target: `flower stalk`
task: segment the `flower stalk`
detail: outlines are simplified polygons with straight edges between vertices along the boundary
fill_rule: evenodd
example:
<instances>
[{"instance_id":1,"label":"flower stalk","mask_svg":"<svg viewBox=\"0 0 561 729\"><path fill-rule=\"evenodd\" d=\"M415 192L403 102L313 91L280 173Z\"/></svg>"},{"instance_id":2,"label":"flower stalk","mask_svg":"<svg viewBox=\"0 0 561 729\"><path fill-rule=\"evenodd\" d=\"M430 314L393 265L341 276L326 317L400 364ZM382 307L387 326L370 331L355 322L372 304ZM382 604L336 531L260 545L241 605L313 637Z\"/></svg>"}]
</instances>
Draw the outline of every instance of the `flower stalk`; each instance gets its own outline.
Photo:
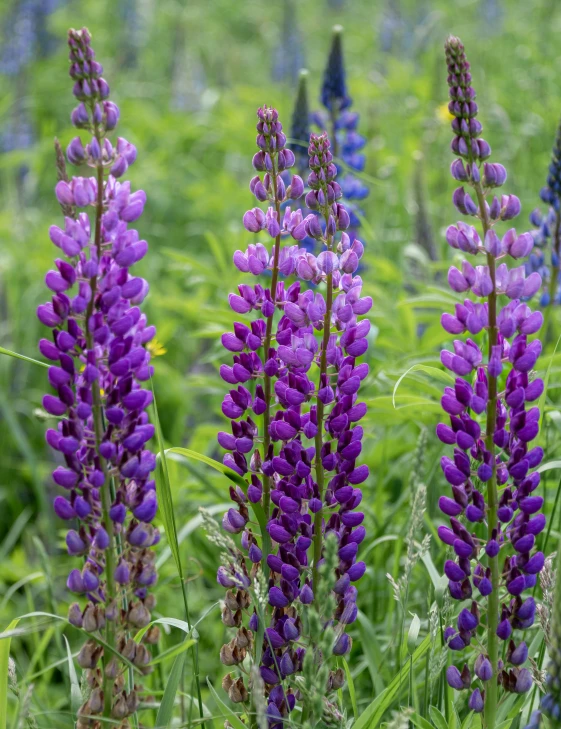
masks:
<instances>
[{"instance_id":1,"label":"flower stalk","mask_svg":"<svg viewBox=\"0 0 561 729\"><path fill-rule=\"evenodd\" d=\"M487 484L487 498L488 502L487 521L488 541L491 541L498 530L498 518L497 514L498 504L497 477L495 450L495 439L497 404L497 376L487 370L488 398L486 412L486 449L491 454L492 474ZM499 644L497 634L499 611L499 591L500 587L499 556L490 554L488 558L492 590L488 598L487 633L487 649L494 676L499 674ZM486 257L492 289L487 297L488 317L488 359L490 362L498 342L496 266L495 257L487 250ZM487 727L495 727L498 693L498 683L490 680L487 688L484 717ZM477 182L474 186L481 216L483 238L484 240L492 229L481 183Z\"/></svg>"},{"instance_id":2,"label":"flower stalk","mask_svg":"<svg viewBox=\"0 0 561 729\"><path fill-rule=\"evenodd\" d=\"M520 211L520 203L514 195L486 197L507 180L503 165L487 162L492 150L482 137L470 67L460 40L451 36L445 44L453 133L452 150L457 157L451 166L452 177L463 184L453 194L454 205L461 214L478 219L482 226L482 238L473 226L461 221L447 229L446 240L458 252L484 256L486 265L473 266L468 260L450 268L447 281L454 292L472 292L481 303L467 299L456 305L455 314L444 313L440 322L447 333L457 335L468 331L473 337L487 331L487 361L475 339L454 340L453 351L442 350L441 362L456 375L454 387L446 387L441 405L450 418L450 425L439 424L436 434L443 443L455 446L453 460L445 455L440 462L445 478L452 488L452 496L441 496L439 506L451 525L437 528L441 540L452 548L455 556L444 563L451 597L459 601L471 600L471 605L461 610L455 627L447 627L443 635L451 651L463 651L475 639L481 648L471 669L466 662L461 671L452 663L445 675L451 689L470 691L468 706L473 712L482 713L485 729L495 729L500 692L526 693L532 686L531 673L523 666L529 655L525 642L514 643L514 630L522 630L533 624L536 606L532 597L522 600L523 590L532 589L545 560L542 552L534 552L536 537L544 529L543 498L534 494L541 476L534 470L543 458L542 448L528 446L539 431L539 408L525 405L537 401L543 391L543 381L529 376L542 349L538 339L528 343L528 336L537 333L544 322L541 312L532 312L525 301L541 287L541 277L535 272L526 277L522 266L510 270L501 258L524 259L534 247L530 233L517 234L512 228L500 239L494 228L499 222L512 220ZM486 525L487 539L481 539L481 528L471 533L470 525ZM507 651L501 650L499 641L509 641ZM500 297L505 296L511 301L502 307ZM472 188L474 200L464 186Z\"/></svg>"},{"instance_id":3,"label":"flower stalk","mask_svg":"<svg viewBox=\"0 0 561 729\"><path fill-rule=\"evenodd\" d=\"M222 403L222 412L230 421L231 432L218 433L219 444L227 451L222 461L247 480L247 488L229 488L233 505L222 518L224 536L212 538L223 546L224 562L218 569L217 580L227 591L221 620L237 632L221 651L223 665L240 668L225 677L223 684L232 701L246 707L246 723L256 725L251 708L262 704L242 667L246 657L257 666L264 688L269 722L273 726L287 720L300 696L305 713L308 699L299 679L313 671L325 692L341 686L341 677L329 669L329 656L347 654L352 644L344 629L357 618L355 582L364 575L365 564L357 561L358 548L365 535L363 513L355 511L363 497L358 486L368 477L368 467L357 464L363 431L357 424L367 410L356 395L369 367L355 362L367 349L368 320L357 321L372 305L369 297L361 297L362 281L354 275L364 248L358 240L351 242L345 231L351 219L340 201L343 192L335 180L337 173L327 135L311 135L308 150L310 171L305 206L311 213L304 218L298 202L305 190L301 177L285 172L295 164L275 108L258 109L257 142L259 149L252 162L258 173L249 184L258 201L269 203L266 212L255 206L242 218L247 231L268 235L273 242L272 252L261 242L233 254L238 270L255 275L271 270L270 286L239 284L237 294L230 294L229 305L238 314L256 313L249 326L235 321L234 330L223 335L222 343L233 355L233 365L221 365L220 377L232 387ZM318 256L297 245L308 237L320 242L324 248ZM263 416L264 432L261 437L252 415ZM317 643L326 620L334 628ZM325 543L330 534L331 563L327 566ZM261 519L261 528L255 532L250 510ZM291 237L297 244L283 247L281 239ZM324 703L311 711L319 720ZM229 535L240 535L240 547ZM244 384L255 381L253 393ZM294 200L295 210L284 205ZM335 246L336 231L342 232ZM287 286L289 276L297 279ZM316 670L321 655L322 667Z\"/></svg>"},{"instance_id":4,"label":"flower stalk","mask_svg":"<svg viewBox=\"0 0 561 729\"><path fill-rule=\"evenodd\" d=\"M148 283L128 270L146 254L148 246L129 225L141 216L147 196L142 190L131 194L130 183L118 181L137 157L135 147L121 137L113 147L108 137L119 121L119 108L108 99L109 88L93 50L88 30L69 30L70 72L79 104L72 113L72 124L92 136L86 145L76 136L66 150L70 164L92 168L95 176L67 178L64 160L57 148L58 181L55 194L66 216L64 228L52 225L49 236L62 255L44 278L53 298L36 310L39 320L52 331L52 338L39 341L40 353L51 362L48 379L56 393L43 397L43 407L55 419L55 426L47 431L46 439L64 464L53 471L54 482L66 492L53 500L56 515L77 527L68 531L66 541L69 555L80 558L80 568L71 569L67 582L68 590L87 599L85 605L71 604L68 621L89 634L77 657L91 692L78 714L77 729L100 729L102 723L90 717L100 716L128 727L128 717L135 714L139 705L137 677L151 672L149 646L158 640L159 630L152 626L138 643L129 636L148 625L155 600L148 590L157 580L153 547L159 540L159 533L151 524L158 508L154 482L149 476L155 467L155 457L146 446L155 432L145 412L153 396L141 386L154 373L146 345L156 334L139 307L149 291ZM135 667L126 682L126 663Z\"/></svg>"}]
</instances>

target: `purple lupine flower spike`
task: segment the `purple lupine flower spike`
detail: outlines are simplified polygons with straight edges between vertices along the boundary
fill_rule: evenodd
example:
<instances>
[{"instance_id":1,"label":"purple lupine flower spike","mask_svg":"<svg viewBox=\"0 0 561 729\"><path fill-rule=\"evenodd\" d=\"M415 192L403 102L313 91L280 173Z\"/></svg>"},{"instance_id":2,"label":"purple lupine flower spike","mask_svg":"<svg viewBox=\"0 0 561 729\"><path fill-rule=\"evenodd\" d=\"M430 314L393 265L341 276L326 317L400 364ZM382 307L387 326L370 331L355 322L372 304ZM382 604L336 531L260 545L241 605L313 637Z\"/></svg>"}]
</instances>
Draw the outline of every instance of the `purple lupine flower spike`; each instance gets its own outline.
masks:
<instances>
[{"instance_id":1,"label":"purple lupine flower spike","mask_svg":"<svg viewBox=\"0 0 561 729\"><path fill-rule=\"evenodd\" d=\"M437 426L437 435L444 444L455 446L452 457L444 456L440 462L451 492L440 499L439 506L451 525L439 527L439 537L455 552L444 566L452 598L462 601L471 599L471 606L460 611L456 628L447 628L448 646L460 652L477 638L486 649L477 656L473 670L480 684L473 688L468 704L474 712L485 712L485 725L494 726L499 689L521 693L532 687L529 671L518 667L527 659L527 649L513 631L528 628L534 621L535 603L522 593L532 588L543 565L543 554L535 550L536 537L546 524L539 512L544 500L535 493L541 477L535 469L543 458L542 448L530 446L538 433L539 409L534 405L543 391L543 381L531 375L542 347L538 339L528 339L542 327L542 313L532 312L524 300L542 284L537 273L526 278L523 265L509 269L504 259L518 260L531 252L533 241L528 232L518 235L512 227L500 239L494 229L496 222L510 220L521 210L518 199L512 195L497 196L494 191L507 180L504 166L487 161L491 147L483 140L469 66L460 40L450 37L445 45L453 132L452 150L457 157L451 167L452 176L462 184L454 193L452 201L461 214L480 220L481 233L463 220L447 230L446 239L453 249L482 258L480 266L465 261L449 270L449 284L455 292L472 292L480 301L467 299L441 318L444 330L455 337L467 333L467 339L454 339L452 348L441 351L441 361L456 377L454 387L446 387L441 404L451 423ZM498 658L498 641L510 640L506 666ZM483 331L487 332L486 354L470 336ZM446 676L451 687L462 689L456 671ZM487 524L487 537L483 540L480 529L474 530L477 524ZM486 644L478 634L486 631Z\"/></svg>"},{"instance_id":2,"label":"purple lupine flower spike","mask_svg":"<svg viewBox=\"0 0 561 729\"><path fill-rule=\"evenodd\" d=\"M312 116L313 121L320 129L329 129L331 133L332 152L337 159L342 161L343 165L337 163L342 191L347 202L345 211L349 218L347 229L351 241L359 235L363 213L359 203L369 195L369 189L356 174L364 171L366 159L363 149L367 140L358 132L359 114L351 110L352 100L347 92L346 77L342 45L343 28L338 25L333 28L332 43L323 79L320 99L327 112L315 112Z\"/></svg>"},{"instance_id":3,"label":"purple lupine flower spike","mask_svg":"<svg viewBox=\"0 0 561 729\"><path fill-rule=\"evenodd\" d=\"M114 146L106 134L116 126L120 110L109 98L109 88L93 50L88 30L69 30L70 72L79 104L72 114L73 125L91 135L85 146L77 136L67 148L69 162L91 168L94 174L59 180L55 191L60 204L75 215L67 216L63 227L51 226L50 239L61 252L44 280L53 293L50 301L38 307L38 319L53 332L38 343L42 355L51 362L48 378L54 392L44 396L43 407L58 420L46 433L47 443L58 453L61 463L53 472L53 479L66 493L55 498L54 508L58 517L74 523L66 538L69 555L80 556L81 568L70 571L67 587L86 601L70 606L69 620L89 632L100 631L109 645L125 655L144 673L150 672L148 644L158 640L158 628L150 628L139 644L127 635L148 625L155 600L148 590L156 581L153 546L159 541L158 531L152 524L158 506L152 477L156 458L147 446L155 431L145 412L153 397L147 385L153 370L147 345L156 333L139 307L148 292L148 282L132 273L131 267L147 253L147 244L129 224L141 216L147 197L142 190L132 192L130 183L117 180L136 159L136 148L121 137ZM138 703L136 688L127 689L114 680L123 670L115 656L88 640L77 659L87 671L92 694L80 710L80 715L100 714L121 720L136 711Z\"/></svg>"},{"instance_id":4,"label":"purple lupine flower spike","mask_svg":"<svg viewBox=\"0 0 561 729\"><path fill-rule=\"evenodd\" d=\"M366 567L357 557L364 535L360 485L368 476L368 467L358 464L363 431L358 423L367 410L357 395L369 366L356 360L367 350L368 320L359 320L372 306L371 298L362 296L362 280L354 274L364 250L362 244L345 233L348 222L327 135L311 135L308 149L310 170L306 206L316 211L303 218L301 210L286 208L281 220L280 205L303 194L303 181L295 176L281 187L279 173L293 164L295 158L287 148L276 110L265 107L258 110L258 152L254 158L254 167L265 174L253 177L249 188L258 200L270 203L266 212L256 206L244 216L245 229L275 243L255 243L234 254L234 264L243 272L258 275L268 268L272 270L271 286L241 284L229 300L233 310L242 315L253 310L258 316L248 325L236 322L233 331L223 335L222 343L233 355L233 364L220 367L221 377L232 387L223 402L222 412L230 421L230 431L219 432L218 441L225 450L224 463L248 480L247 492L231 487L230 496L235 505L224 514L223 526L228 534L241 534L241 551L230 564L219 567L217 580L228 589L224 622L239 629L235 638L221 649L221 661L230 666L239 664L255 644L255 631L264 631L259 670L266 687L268 708L279 726L296 704L293 676L301 674L306 650L301 644L302 622L297 606L314 604L325 537L330 532L337 537L338 563L333 580L336 612L325 618L338 626L332 654L347 654L352 644L344 629L357 618L355 582L363 576ZM268 595L265 626L250 606L250 589L262 570ZM249 526L252 504L260 504L267 518L266 534L256 535ZM298 242L310 235L324 248L317 256L297 244L281 247L282 240L291 237ZM238 682L230 674L223 683L233 701L239 700ZM290 285L279 277L296 277ZM247 612L248 628L243 624L243 610Z\"/></svg>"}]
</instances>

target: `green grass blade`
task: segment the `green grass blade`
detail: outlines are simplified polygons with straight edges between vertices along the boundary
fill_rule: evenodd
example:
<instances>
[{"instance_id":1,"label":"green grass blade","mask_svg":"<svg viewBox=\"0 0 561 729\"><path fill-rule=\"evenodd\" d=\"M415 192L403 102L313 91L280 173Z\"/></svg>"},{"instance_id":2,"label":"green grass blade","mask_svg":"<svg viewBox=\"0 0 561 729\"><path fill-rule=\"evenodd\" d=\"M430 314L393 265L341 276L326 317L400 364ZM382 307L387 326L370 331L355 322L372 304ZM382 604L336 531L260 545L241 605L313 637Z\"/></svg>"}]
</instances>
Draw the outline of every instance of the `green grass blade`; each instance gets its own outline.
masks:
<instances>
[{"instance_id":1,"label":"green grass blade","mask_svg":"<svg viewBox=\"0 0 561 729\"><path fill-rule=\"evenodd\" d=\"M170 724L173 718L175 699L183 670L186 656L183 651L175 660L171 670L157 715L156 722L156 727L161 728L167 728Z\"/></svg>"},{"instance_id":2,"label":"green grass blade","mask_svg":"<svg viewBox=\"0 0 561 729\"><path fill-rule=\"evenodd\" d=\"M413 725L419 729L434 729L432 724L426 719L421 716L417 713L413 713L410 717L410 721L411 721Z\"/></svg>"},{"instance_id":3,"label":"green grass blade","mask_svg":"<svg viewBox=\"0 0 561 729\"><path fill-rule=\"evenodd\" d=\"M247 490L247 482L241 476L231 469L219 462L205 455L183 447L174 447L165 450L165 455L173 453L181 455L186 458L196 460L203 463L220 472L230 480L240 486L245 490Z\"/></svg>"},{"instance_id":4,"label":"green grass blade","mask_svg":"<svg viewBox=\"0 0 561 729\"><path fill-rule=\"evenodd\" d=\"M180 529L177 535L177 542L179 546L188 536L196 531L203 524L203 518L201 514L197 514L185 524ZM207 512L212 515L223 513L231 507L231 502L224 502L224 503L212 505L206 508ZM160 553L156 563L157 570L172 556L172 549L167 545Z\"/></svg>"},{"instance_id":5,"label":"green grass blade","mask_svg":"<svg viewBox=\"0 0 561 729\"><path fill-rule=\"evenodd\" d=\"M418 660L423 657L429 648L431 640L429 635L425 638L415 651L410 661L397 673L384 691L378 696L371 703L363 712L353 726L353 729L378 729L382 718L385 713L390 707L396 696L400 688L408 679L409 672Z\"/></svg>"},{"instance_id":6,"label":"green grass blade","mask_svg":"<svg viewBox=\"0 0 561 729\"><path fill-rule=\"evenodd\" d=\"M49 367L49 364L20 354L4 348L0 346L0 353L18 359L47 368Z\"/></svg>"},{"instance_id":7,"label":"green grass blade","mask_svg":"<svg viewBox=\"0 0 561 729\"><path fill-rule=\"evenodd\" d=\"M344 658L342 659L343 667L345 672L349 694L351 700L351 704L353 712L353 717L356 719L358 716L358 709L356 697L356 692L353 679L351 673L349 666L346 660Z\"/></svg>"},{"instance_id":8,"label":"green grass blade","mask_svg":"<svg viewBox=\"0 0 561 729\"><path fill-rule=\"evenodd\" d=\"M432 721L434 725L437 729L448 729L448 724L445 718L435 705L429 708L429 713Z\"/></svg>"},{"instance_id":9,"label":"green grass blade","mask_svg":"<svg viewBox=\"0 0 561 729\"><path fill-rule=\"evenodd\" d=\"M6 729L7 725L7 707L9 659L11 638L0 640L0 729ZM9 625L6 632L10 632L15 629L20 619L14 619Z\"/></svg>"},{"instance_id":10,"label":"green grass blade","mask_svg":"<svg viewBox=\"0 0 561 729\"><path fill-rule=\"evenodd\" d=\"M223 702L207 677L207 682L209 689L219 708L224 718L226 718L235 729L247 729L246 725L242 722L236 714Z\"/></svg>"},{"instance_id":11,"label":"green grass blade","mask_svg":"<svg viewBox=\"0 0 561 729\"><path fill-rule=\"evenodd\" d=\"M396 407L396 397L397 391L402 381L410 374L420 371L431 375L437 379L445 383L453 383L455 378L446 372L438 368L421 364L415 364L401 375L395 384L392 394L392 402L395 409Z\"/></svg>"},{"instance_id":12,"label":"green grass blade","mask_svg":"<svg viewBox=\"0 0 561 729\"><path fill-rule=\"evenodd\" d=\"M72 653L66 636L63 636L66 645L70 684L71 707L74 714L77 714L82 702L82 696L76 670L74 665Z\"/></svg>"},{"instance_id":13,"label":"green grass blade","mask_svg":"<svg viewBox=\"0 0 561 729\"><path fill-rule=\"evenodd\" d=\"M155 665L171 658L174 658L193 646L197 642L193 639L188 639L177 645L165 651L149 662L149 666Z\"/></svg>"},{"instance_id":14,"label":"green grass blade","mask_svg":"<svg viewBox=\"0 0 561 729\"><path fill-rule=\"evenodd\" d=\"M175 561L177 570L180 580L186 620L189 626L192 626L191 622L186 582L181 561L170 481L163 438L158 412L155 392L152 380L151 381L153 396L153 412L159 452L157 460L156 476L158 493L161 499L163 510L167 539ZM202 699L199 672L198 647L196 643L192 646L193 667L198 701L199 715L202 721L201 728L205 729Z\"/></svg>"}]
</instances>

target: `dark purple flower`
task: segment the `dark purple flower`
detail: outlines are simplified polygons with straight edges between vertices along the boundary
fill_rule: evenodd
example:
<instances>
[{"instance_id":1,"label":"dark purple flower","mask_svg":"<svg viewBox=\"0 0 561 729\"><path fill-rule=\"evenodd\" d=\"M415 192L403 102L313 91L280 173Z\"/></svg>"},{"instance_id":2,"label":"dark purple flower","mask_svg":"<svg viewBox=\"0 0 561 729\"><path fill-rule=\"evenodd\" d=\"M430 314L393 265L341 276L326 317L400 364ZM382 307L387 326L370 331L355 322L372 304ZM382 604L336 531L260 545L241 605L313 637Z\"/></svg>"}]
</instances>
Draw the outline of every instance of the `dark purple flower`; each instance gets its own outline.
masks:
<instances>
[{"instance_id":1,"label":"dark purple flower","mask_svg":"<svg viewBox=\"0 0 561 729\"><path fill-rule=\"evenodd\" d=\"M463 260L460 268L451 267L447 281L455 292L471 292L484 302L466 300L441 318L446 335L474 334L486 330L486 354L471 338L453 340L452 348L441 351L441 362L457 376L453 387L446 387L441 404L450 421L437 426L437 436L444 444L454 446L452 457L444 456L440 463L451 493L440 497L439 507L451 525L438 528L440 539L455 550L455 559L447 560L443 569L450 582L450 595L461 602L472 595L472 585L485 600L480 609L477 600L459 613L457 634L448 633L450 648L460 651L476 635L484 646L483 630L487 632L487 653L478 654L473 671L481 682L500 682L506 690L524 692L529 678L523 669L506 680L500 672L495 634L502 640L509 639L514 629L523 629L533 623L534 609L519 596L533 586L545 560L542 552L535 552L535 537L543 528L542 497L534 493L541 478L535 470L544 455L540 449L530 447L539 430L539 409L531 405L543 392L543 381L528 377L542 349L539 340L528 341L540 328L544 317L538 312L532 313L525 301L541 285L537 272L526 276L523 266L511 268L497 259L521 259L530 253L535 241L529 233L518 234L512 227L500 239L494 228L496 222L513 219L520 212L520 201L513 195L494 196L494 190L506 182L506 171L503 166L487 161L491 149L483 139L469 66L460 40L451 36L445 44L453 131L452 152L458 157L452 166L452 176L464 185L453 192L453 205L464 215L477 217L482 225L479 233L470 223L461 221L447 229L446 240L453 249L482 258L481 266ZM485 693L476 688L469 699L469 707L476 712L484 711ZM523 642L509 651L515 665L526 661L527 651ZM487 523L486 539L480 528L472 532L474 523ZM501 308L499 293L511 300ZM451 670L451 679L459 685L458 676Z\"/></svg>"},{"instance_id":2,"label":"dark purple flower","mask_svg":"<svg viewBox=\"0 0 561 729\"><path fill-rule=\"evenodd\" d=\"M132 192L130 182L116 181L136 159L135 147L121 138L114 147L106 134L116 126L119 110L108 98L109 89L93 51L87 29L68 31L74 94L80 102L71 119L91 137L85 147L78 136L68 146L68 162L91 167L92 176L60 180L54 192L67 214L63 227L51 226L50 239L66 258L55 258L55 268L47 273L45 281L53 297L37 309L39 321L52 329L51 338L40 340L39 351L54 364L49 369L49 383L57 393L45 395L42 406L57 419L56 426L48 430L46 440L64 463L53 471L54 482L66 490L65 497L57 496L54 502L55 513L64 520L76 520L77 529L67 532L67 548L71 555L88 557L82 570L71 570L67 584L71 591L86 594L88 602L80 618L76 604L71 607L71 622L93 632L118 617L114 605L128 604L128 612L121 612L115 627L113 641L123 640L130 626L148 625L153 599L145 588L157 579L150 547L159 541L158 531L150 525L158 509L152 474L156 458L145 446L155 433L145 412L153 397L143 386L153 373L147 346L155 333L138 306L148 293L148 284L128 270L147 252L147 244L128 224L141 216L147 198L143 191ZM126 703L124 716L135 711L136 697L117 690L113 701ZM98 672L92 674L92 688L103 686ZM101 713L90 705L88 713Z\"/></svg>"},{"instance_id":3,"label":"dark purple flower","mask_svg":"<svg viewBox=\"0 0 561 729\"><path fill-rule=\"evenodd\" d=\"M336 536L336 568L333 576L334 615L324 615L337 631L332 653L344 656L352 646L345 629L358 615L355 584L365 573L365 563L357 561L360 544L365 537L364 514L358 511L362 496L359 486L369 477L368 468L358 462L362 449L363 428L358 424L367 410L358 393L369 368L357 360L366 351L369 321L359 319L371 309L371 299L362 295L362 279L354 275L364 248L344 232L349 218L340 201L343 192L335 180L337 172L327 135L311 135L309 142L308 206L317 212L303 220L300 209L281 208L304 191L300 178L279 175L293 164L276 110L265 107L258 109L256 171L263 173L251 179L250 190L260 202L268 202L268 209L253 208L244 217L245 229L269 237L271 248L259 243L234 254L234 263L242 272L258 275L270 268L267 285L240 285L228 302L237 315L253 314L250 325L237 322L221 341L234 360L219 371L230 388L221 407L230 427L219 433L218 442L227 451L223 462L247 480L247 489L229 489L233 505L223 517L223 528L230 534L240 534L241 547L232 558L236 565L220 566L217 580L228 589L224 622L239 629L236 639L222 648L222 661L231 666L248 651L244 625L232 618L260 569L268 578L261 674L266 684L277 686L280 674L288 685L301 672L305 649L294 644L303 634L297 606L314 604L326 533ZM258 503L266 516L269 541L253 531L250 511ZM302 227L324 247L317 257L301 246ZM255 415L263 416L263 430L252 420ZM271 691L268 707L279 709ZM281 245L289 237L297 244Z\"/></svg>"}]
</instances>

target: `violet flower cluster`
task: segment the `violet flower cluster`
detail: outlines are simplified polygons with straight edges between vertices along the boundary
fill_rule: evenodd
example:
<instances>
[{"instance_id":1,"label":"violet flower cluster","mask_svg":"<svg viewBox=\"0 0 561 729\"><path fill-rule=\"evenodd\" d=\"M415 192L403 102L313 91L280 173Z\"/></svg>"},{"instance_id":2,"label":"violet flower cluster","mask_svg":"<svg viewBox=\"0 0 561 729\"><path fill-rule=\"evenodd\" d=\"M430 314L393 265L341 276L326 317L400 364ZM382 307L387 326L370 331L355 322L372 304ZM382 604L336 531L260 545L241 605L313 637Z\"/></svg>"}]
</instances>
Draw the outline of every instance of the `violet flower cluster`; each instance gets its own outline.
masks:
<instances>
[{"instance_id":1,"label":"violet flower cluster","mask_svg":"<svg viewBox=\"0 0 561 729\"><path fill-rule=\"evenodd\" d=\"M560 261L561 227L561 129L559 127L552 153L552 158L548 172L547 182L540 192L541 200L549 206L545 213L537 207L530 215L530 221L535 228L532 232L536 248L532 253L526 265L527 274L536 270L542 277L544 284L540 300L540 304L545 307L552 303L557 304L561 303L561 282ZM549 244L551 248L548 262L546 258L546 250Z\"/></svg>"},{"instance_id":2,"label":"violet flower cluster","mask_svg":"<svg viewBox=\"0 0 561 729\"><path fill-rule=\"evenodd\" d=\"M369 195L369 189L353 172L362 172L365 166L366 158L362 150L367 140L358 133L359 113L350 111L352 100L348 94L342 47L342 27L335 26L327 65L325 69L320 99L328 113L317 112L312 117L315 124L322 129L330 128L334 142L333 155L342 160L343 165L338 165L338 173L343 175L340 183L345 199L352 202L347 206L351 221L348 231L349 236L353 241L361 224L360 219L361 211L358 203Z\"/></svg>"},{"instance_id":3,"label":"violet flower cluster","mask_svg":"<svg viewBox=\"0 0 561 729\"><path fill-rule=\"evenodd\" d=\"M153 474L156 458L147 446L154 433L146 411L153 398L148 384L152 371L147 345L156 333L139 307L148 292L148 282L130 272L131 267L145 256L148 245L130 225L142 215L147 195L141 190L132 193L130 183L120 179L136 158L136 148L122 137L113 145L106 135L118 125L119 109L109 98L109 88L95 55L87 29L69 31L70 71L78 104L72 113L72 123L92 136L85 147L77 136L68 145L67 156L70 163L91 168L94 174L57 182L56 197L67 214L63 227L51 226L50 237L59 255L45 279L53 298L37 308L38 318L52 333L38 343L42 355L52 363L47 373L53 392L43 397L43 407L57 421L45 438L62 463L53 472L54 482L65 491L54 499L55 514L71 524L66 539L68 554L77 560L66 582L70 591L86 599L70 607L69 622L95 635L101 634L113 652L106 650L93 638L85 642L77 662L86 670L91 693L79 714L101 715L121 720L136 710L138 702L135 688L125 686L120 653L142 673L149 672L150 652L146 645L157 640L158 628L151 628L138 644L127 633L149 625L154 599L148 589L156 582L155 553L150 549L160 540L158 531L151 523L158 509ZM103 671L97 667L102 657ZM86 718L82 726L92 726Z\"/></svg>"},{"instance_id":4,"label":"violet flower cluster","mask_svg":"<svg viewBox=\"0 0 561 729\"><path fill-rule=\"evenodd\" d=\"M521 207L515 195L493 193L507 180L504 166L486 161L492 151L482 135L470 70L461 42L452 36L446 44L453 138L452 149L457 157L450 168L453 178L461 183L452 196L455 207L462 215L481 221L482 237L471 223L461 221L449 227L445 236L452 249L485 259L477 266L464 259L459 268L452 266L447 277L451 288L457 293L472 292L478 299L456 304L455 312L442 315L442 327L452 336L467 334L468 339L454 339L452 350L442 350L441 361L456 377L454 387L446 387L441 404L450 421L437 426L437 435L443 443L454 446L453 457L443 456L441 463L445 479L451 486L450 494L440 498L439 507L450 523L437 529L440 537L455 553L444 565L452 599L467 603L458 616L457 624L446 629L445 636L451 650L460 652L475 642L478 654L471 670L466 663L461 671L453 665L447 671L447 680L454 689L470 689L469 707L475 712L486 711L486 725L493 726L499 683L505 691L524 693L533 685L530 672L523 666L528 656L528 647L515 633L534 624L535 600L523 593L533 588L544 563L544 553L535 551L536 537L545 527L545 517L540 512L544 499L536 493L541 475L535 470L543 458L542 448L530 444L539 431L539 409L535 404L543 391L543 381L531 374L541 350L540 339L529 340L542 326L543 314L533 311L520 299L532 296L542 284L537 272L526 277L523 264L510 269L505 260L518 262L532 251L533 235L509 229L500 238L495 229L496 224L515 218ZM498 659L498 641L508 641L504 662ZM487 353L479 346L481 332L486 332ZM481 627L487 631L487 644L480 642ZM506 296L507 302L498 306L498 295Z\"/></svg>"},{"instance_id":5,"label":"violet flower cluster","mask_svg":"<svg viewBox=\"0 0 561 729\"><path fill-rule=\"evenodd\" d=\"M305 183L295 174L287 187L281 174L295 163L275 109L264 107L258 110L257 147L252 163L258 173L249 184L257 200L269 204L266 212L257 206L244 214L244 228L266 238L234 254L234 263L241 272L257 275L271 270L270 286L241 284L228 301L236 314L255 314L248 324L238 323L222 339L223 346L234 355L232 365L221 365L220 375L231 387L221 409L230 422L231 432L219 432L218 441L227 452L223 462L249 481L247 490L230 488L233 507L224 515L223 526L229 534L241 534L241 548L237 563L219 567L218 582L228 589L223 622L238 628L236 636L221 651L222 662L230 666L241 664L249 650L254 650L266 689L270 727L280 728L299 696L294 678L302 669L306 643L300 607L314 603L325 536L332 531L338 540L338 565L334 576L335 614L324 617L336 627L333 654L342 655L349 651L352 643L344 628L357 618L355 582L364 574L365 564L357 560L359 544L364 539L363 513L356 511L363 497L359 486L368 476L368 466L358 464L363 433L359 422L366 412L366 405L359 400L359 387L369 371L367 364L356 361L366 352L369 321L357 319L368 312L373 302L363 295L360 276L353 276L363 252L362 244L345 233L351 221L340 200L342 196L327 134L311 135L308 149L310 170L305 205L314 212L303 218L301 209L281 208L282 204L302 197ZM263 626L249 594L258 592L261 577L267 595ZM264 513L266 532L256 534L250 516L251 509ZM316 256L298 244L308 236L322 244L323 250ZM245 693L231 675L225 683L234 701ZM289 285L279 275L297 279ZM297 244L281 245L289 237Z\"/></svg>"}]
</instances>

